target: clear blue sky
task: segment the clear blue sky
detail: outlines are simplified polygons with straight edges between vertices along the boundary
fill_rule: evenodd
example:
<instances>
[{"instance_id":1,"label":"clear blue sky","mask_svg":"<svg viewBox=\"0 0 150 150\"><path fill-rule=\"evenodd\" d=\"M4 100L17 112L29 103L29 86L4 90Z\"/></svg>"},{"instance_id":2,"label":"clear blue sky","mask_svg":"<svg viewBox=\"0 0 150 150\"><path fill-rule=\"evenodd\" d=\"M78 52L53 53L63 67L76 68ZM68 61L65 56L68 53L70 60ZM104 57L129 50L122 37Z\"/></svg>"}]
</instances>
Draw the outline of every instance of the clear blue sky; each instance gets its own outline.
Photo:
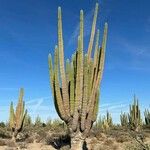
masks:
<instances>
[{"instance_id":1,"label":"clear blue sky","mask_svg":"<svg viewBox=\"0 0 150 150\"><path fill-rule=\"evenodd\" d=\"M70 58L76 47L77 39L79 15L79 10L83 9L85 13L85 49L87 48L91 26L93 11L96 1L94 0L42 0L28 0L24 1L16 0L0 0L0 116L0 120L4 121L8 119L8 106L11 101L17 101L19 87L24 87L25 91L25 99L28 110L34 119L38 113L44 120L48 117L54 118L57 117L54 107L49 84L49 77L47 57L49 52L53 54L55 45L57 41L57 7L61 5L63 13L63 28L65 47L65 58ZM100 108L100 113L104 114L107 109L111 112L115 121L118 123L120 110L128 111L128 106L132 101L134 93L139 98L142 109L150 107L150 26L150 0L99 0L100 8L97 27L100 28L101 34L103 28L104 22L108 22L109 28L105 67L103 79L101 87Z\"/></svg>"}]
</instances>

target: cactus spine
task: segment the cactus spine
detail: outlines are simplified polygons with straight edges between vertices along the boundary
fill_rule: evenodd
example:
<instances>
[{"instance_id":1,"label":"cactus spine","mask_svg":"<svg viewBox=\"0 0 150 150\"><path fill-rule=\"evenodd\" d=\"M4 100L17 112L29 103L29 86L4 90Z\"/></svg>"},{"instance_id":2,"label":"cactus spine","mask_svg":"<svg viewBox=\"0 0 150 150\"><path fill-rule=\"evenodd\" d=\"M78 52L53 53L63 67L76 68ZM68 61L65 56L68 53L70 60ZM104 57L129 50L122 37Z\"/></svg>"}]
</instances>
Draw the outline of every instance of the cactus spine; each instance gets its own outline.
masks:
<instances>
[{"instance_id":1,"label":"cactus spine","mask_svg":"<svg viewBox=\"0 0 150 150\"><path fill-rule=\"evenodd\" d=\"M130 105L130 108L128 116L129 125L132 130L138 131L140 128L142 124L141 115L140 108L139 107L138 98L137 100L136 96L134 96L134 101L132 105Z\"/></svg>"},{"instance_id":2,"label":"cactus spine","mask_svg":"<svg viewBox=\"0 0 150 150\"><path fill-rule=\"evenodd\" d=\"M22 88L21 87L20 92L18 103L16 109L15 113L14 111L13 102L11 102L10 107L10 114L9 121L9 125L12 130L12 138L15 142L15 140L18 134L22 129L24 124L24 122L27 112L28 111L24 109L25 105L24 100L23 102L23 98L24 92Z\"/></svg>"},{"instance_id":3,"label":"cactus spine","mask_svg":"<svg viewBox=\"0 0 150 150\"><path fill-rule=\"evenodd\" d=\"M87 54L84 54L83 50L84 48L84 16L83 10L80 11L80 28L77 45L77 51L72 56L71 61L67 60L65 66L64 59L64 49L62 29L62 24L61 7L58 8L58 44L55 48L54 66L53 68L52 58L50 54L48 57L51 87L54 99L55 106L58 114L61 119L65 121L68 126L72 139L79 138L85 139L90 131L97 117L98 110L99 94L100 93L99 88L102 77L104 65L105 53L107 34L107 23L105 23L103 39L102 40L102 46L99 46L99 29L97 32L95 46L94 58L91 57L93 46L95 34L96 27L96 23L98 11L98 4L96 4L92 27L91 32Z\"/></svg>"},{"instance_id":4,"label":"cactus spine","mask_svg":"<svg viewBox=\"0 0 150 150\"><path fill-rule=\"evenodd\" d=\"M145 117L145 124L148 126L150 126L150 113L148 109L145 109L144 115Z\"/></svg>"}]
</instances>

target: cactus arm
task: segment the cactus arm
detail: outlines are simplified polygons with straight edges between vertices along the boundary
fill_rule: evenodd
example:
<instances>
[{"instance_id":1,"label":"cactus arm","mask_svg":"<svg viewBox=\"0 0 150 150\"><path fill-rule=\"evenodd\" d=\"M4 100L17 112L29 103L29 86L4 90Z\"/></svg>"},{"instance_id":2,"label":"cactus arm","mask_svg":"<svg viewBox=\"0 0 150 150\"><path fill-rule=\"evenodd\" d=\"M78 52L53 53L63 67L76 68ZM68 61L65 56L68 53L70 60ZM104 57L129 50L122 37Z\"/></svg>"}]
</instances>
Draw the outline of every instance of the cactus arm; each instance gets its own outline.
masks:
<instances>
[{"instance_id":1,"label":"cactus arm","mask_svg":"<svg viewBox=\"0 0 150 150\"><path fill-rule=\"evenodd\" d=\"M94 40L96 25L97 18L98 12L98 3L96 3L94 15L92 26L90 39L88 47L88 62L90 62L91 54Z\"/></svg>"},{"instance_id":2,"label":"cactus arm","mask_svg":"<svg viewBox=\"0 0 150 150\"><path fill-rule=\"evenodd\" d=\"M94 84L93 87L91 95L89 101L87 109L88 114L87 121L86 130L90 130L91 126L92 115L94 107L95 99L95 94L97 90L101 80L102 76L103 69L104 65L105 53L106 44L107 34L107 24L105 24L103 39L102 44L102 48L100 53L99 64L98 75L96 81L95 79L95 83L92 84Z\"/></svg>"},{"instance_id":3,"label":"cactus arm","mask_svg":"<svg viewBox=\"0 0 150 150\"><path fill-rule=\"evenodd\" d=\"M15 117L14 113L13 102L11 102L10 107L10 111L9 122L9 126L12 128L16 127L14 126L15 124Z\"/></svg>"},{"instance_id":4,"label":"cactus arm","mask_svg":"<svg viewBox=\"0 0 150 150\"><path fill-rule=\"evenodd\" d=\"M81 46L81 50L83 53L83 46L84 40L83 42L84 34L84 17L83 10L80 10L80 32Z\"/></svg>"},{"instance_id":5,"label":"cactus arm","mask_svg":"<svg viewBox=\"0 0 150 150\"><path fill-rule=\"evenodd\" d=\"M66 73L67 85L68 86L70 79L70 63L68 58L66 61Z\"/></svg>"},{"instance_id":6,"label":"cactus arm","mask_svg":"<svg viewBox=\"0 0 150 150\"><path fill-rule=\"evenodd\" d=\"M66 78L65 72L64 61L64 49L63 42L62 27L62 20L61 13L61 9L59 6L58 11L58 41L59 57L60 69L60 73L62 84L62 92L64 104L65 109L67 114L70 115L69 105L69 101L68 88Z\"/></svg>"},{"instance_id":7,"label":"cactus arm","mask_svg":"<svg viewBox=\"0 0 150 150\"><path fill-rule=\"evenodd\" d=\"M19 98L16 110L16 115L15 113L16 119L16 127L19 128L20 126L21 119L23 111L23 98L24 92L22 88L20 90Z\"/></svg>"},{"instance_id":8,"label":"cactus arm","mask_svg":"<svg viewBox=\"0 0 150 150\"><path fill-rule=\"evenodd\" d=\"M94 57L94 62L93 66L91 80L90 78L91 84L90 82L91 86L91 90L93 87L94 78L95 80L97 76L98 64L98 51L99 37L99 30L97 31L96 40L95 48Z\"/></svg>"},{"instance_id":9,"label":"cactus arm","mask_svg":"<svg viewBox=\"0 0 150 150\"><path fill-rule=\"evenodd\" d=\"M99 67L98 65L99 69L98 67L97 79L95 75L95 77L94 84L93 82L93 87L90 99L89 100L87 112L88 110L88 112L93 109L93 103L95 103L94 98L96 92L101 80L103 72L104 65L105 55L106 42L107 36L107 24L105 24L103 39L102 46L101 50L99 56L100 54L99 59Z\"/></svg>"},{"instance_id":10,"label":"cactus arm","mask_svg":"<svg viewBox=\"0 0 150 150\"><path fill-rule=\"evenodd\" d=\"M82 112L81 117L81 130L83 131L85 128L85 123L86 115L86 111L88 99L88 68L87 59L87 55L85 55L84 60L84 83L83 90L84 88L83 93L84 93L83 96L82 109L82 111L81 114Z\"/></svg>"},{"instance_id":11,"label":"cactus arm","mask_svg":"<svg viewBox=\"0 0 150 150\"><path fill-rule=\"evenodd\" d=\"M80 89L81 91L80 86L81 86L80 83L80 73L81 67L80 63L81 63L80 59L81 51L81 40L79 35L78 40L78 50L77 61L76 59L77 63L77 70L76 81L75 96L75 106L73 119L72 128L75 132L76 129L78 124L79 112L78 113L79 107L78 108L79 104L79 103L82 90L81 92Z\"/></svg>"},{"instance_id":12,"label":"cactus arm","mask_svg":"<svg viewBox=\"0 0 150 150\"><path fill-rule=\"evenodd\" d=\"M24 115L23 115L21 120L20 125L17 129L17 130L19 133L22 129L24 125L25 119L27 114L27 110L25 110Z\"/></svg>"},{"instance_id":13,"label":"cactus arm","mask_svg":"<svg viewBox=\"0 0 150 150\"><path fill-rule=\"evenodd\" d=\"M93 112L93 118L92 116L93 120L92 118L93 124L95 122L98 114L99 103L99 99L100 91L99 88L96 94L96 99Z\"/></svg>"},{"instance_id":14,"label":"cactus arm","mask_svg":"<svg viewBox=\"0 0 150 150\"><path fill-rule=\"evenodd\" d=\"M93 60L91 58L90 64L88 66L88 103L90 101L91 91L92 86L91 81L92 76L93 64Z\"/></svg>"},{"instance_id":15,"label":"cactus arm","mask_svg":"<svg viewBox=\"0 0 150 150\"><path fill-rule=\"evenodd\" d=\"M52 57L50 53L48 56L48 59L49 68L50 82L53 96L54 98L54 73L53 68Z\"/></svg>"},{"instance_id":16,"label":"cactus arm","mask_svg":"<svg viewBox=\"0 0 150 150\"><path fill-rule=\"evenodd\" d=\"M102 46L101 51L102 49L101 56L102 54L100 61L99 65L100 63L99 67L100 66L99 70L98 74L99 73L98 75L99 79L99 83L101 81L103 73L104 66L105 54L106 45L107 39L108 25L109 24L105 23L104 32L102 44Z\"/></svg>"},{"instance_id":17,"label":"cactus arm","mask_svg":"<svg viewBox=\"0 0 150 150\"><path fill-rule=\"evenodd\" d=\"M58 59L58 48L56 45L55 50L55 54L54 67L54 71L55 83L55 87L56 101L55 99L56 102L55 103L57 106L59 112L60 118L65 119L63 120L67 120L64 107L61 93L60 88L59 81L59 77L58 64L59 60Z\"/></svg>"},{"instance_id":18,"label":"cactus arm","mask_svg":"<svg viewBox=\"0 0 150 150\"><path fill-rule=\"evenodd\" d=\"M81 114L82 101L83 93L83 25L84 27L83 18L83 10L81 10L80 13L80 38L79 43L80 41L79 46L79 59L80 63L79 61L80 69L80 76L79 74L80 78L80 87L79 85L80 90L79 97L79 101L78 105L79 113Z\"/></svg>"},{"instance_id":19,"label":"cactus arm","mask_svg":"<svg viewBox=\"0 0 150 150\"><path fill-rule=\"evenodd\" d=\"M70 75L70 113L72 117L74 113L74 109L75 105L74 107L75 103L74 99L75 97L75 91L74 93L75 89L74 76L74 72L73 59L74 56L72 56L71 68Z\"/></svg>"}]
</instances>

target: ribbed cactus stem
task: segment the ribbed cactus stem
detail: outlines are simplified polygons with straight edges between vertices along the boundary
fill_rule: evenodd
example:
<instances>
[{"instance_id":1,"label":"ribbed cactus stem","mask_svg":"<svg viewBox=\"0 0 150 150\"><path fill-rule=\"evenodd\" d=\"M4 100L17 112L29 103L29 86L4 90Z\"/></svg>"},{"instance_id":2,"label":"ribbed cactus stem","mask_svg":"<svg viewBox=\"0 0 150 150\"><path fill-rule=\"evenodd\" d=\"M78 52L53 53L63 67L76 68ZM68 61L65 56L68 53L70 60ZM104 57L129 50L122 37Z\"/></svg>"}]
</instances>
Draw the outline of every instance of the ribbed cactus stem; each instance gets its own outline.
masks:
<instances>
[{"instance_id":1,"label":"ribbed cactus stem","mask_svg":"<svg viewBox=\"0 0 150 150\"><path fill-rule=\"evenodd\" d=\"M71 66L70 77L70 113L72 117L74 114L75 100L75 87L74 76L74 72L73 59L75 58L72 58ZM73 55L72 57L74 57Z\"/></svg>"},{"instance_id":2,"label":"ribbed cactus stem","mask_svg":"<svg viewBox=\"0 0 150 150\"><path fill-rule=\"evenodd\" d=\"M81 55L81 40L79 35L78 40L78 48L77 63L77 70L76 81L75 96L75 110L73 118L72 129L75 131L77 128L79 116L79 107L80 101L82 97L81 96L81 91L82 93L81 89L80 78L81 80L80 76L81 78L81 71L80 73L81 67L81 59L80 61Z\"/></svg>"},{"instance_id":3,"label":"ribbed cactus stem","mask_svg":"<svg viewBox=\"0 0 150 150\"><path fill-rule=\"evenodd\" d=\"M10 107L10 111L9 122L9 126L12 128L16 127L14 126L15 124L14 125L15 121L15 117L14 112L13 102L11 102Z\"/></svg>"},{"instance_id":4,"label":"ribbed cactus stem","mask_svg":"<svg viewBox=\"0 0 150 150\"><path fill-rule=\"evenodd\" d=\"M100 90L98 89L96 94L95 97L96 100L94 106L95 104L95 107L93 111L93 116L92 119L93 117L92 121L95 122L98 114L99 106L99 102Z\"/></svg>"},{"instance_id":5,"label":"ribbed cactus stem","mask_svg":"<svg viewBox=\"0 0 150 150\"><path fill-rule=\"evenodd\" d=\"M58 65L59 61L58 58L59 60L58 53L58 48L59 47L55 46L55 53L54 68L54 72L55 76L54 74L55 80L55 98L56 96L55 101L55 106L59 113L58 113L60 117L61 118L65 120L67 119L66 116L66 115L63 102L60 88L59 81L59 74Z\"/></svg>"},{"instance_id":6,"label":"ribbed cactus stem","mask_svg":"<svg viewBox=\"0 0 150 150\"><path fill-rule=\"evenodd\" d=\"M91 54L93 46L94 38L95 34L96 24L98 12L98 3L96 3L94 15L93 22L92 26L90 39L88 49L88 62L90 62Z\"/></svg>"},{"instance_id":7,"label":"ribbed cactus stem","mask_svg":"<svg viewBox=\"0 0 150 150\"><path fill-rule=\"evenodd\" d=\"M69 104L69 100L68 89L66 77L64 63L64 47L63 40L62 25L62 20L61 13L61 9L59 6L58 11L58 41L59 57L60 73L62 84L62 92L64 104L65 109L67 114L70 116Z\"/></svg>"},{"instance_id":8,"label":"ribbed cactus stem","mask_svg":"<svg viewBox=\"0 0 150 150\"><path fill-rule=\"evenodd\" d=\"M52 94L54 98L54 73L53 68L52 57L50 53L48 56L49 72L50 76L50 81L52 93Z\"/></svg>"},{"instance_id":9,"label":"ribbed cactus stem","mask_svg":"<svg viewBox=\"0 0 150 150\"><path fill-rule=\"evenodd\" d=\"M88 100L88 66L87 55L85 55L84 60L84 83L83 90L84 88L83 94L84 92L83 96L82 107L82 111L81 114L82 112L81 117L81 130L84 131L85 127L86 116L86 112Z\"/></svg>"},{"instance_id":10,"label":"ribbed cactus stem","mask_svg":"<svg viewBox=\"0 0 150 150\"><path fill-rule=\"evenodd\" d=\"M94 83L97 77L98 63L98 59L99 57L98 56L99 52L98 51L99 37L99 30L97 31L96 40L95 48L94 57L94 61L92 70L91 79L90 78L91 84L90 82L91 88L90 86L91 89L89 90L92 90Z\"/></svg>"}]
</instances>

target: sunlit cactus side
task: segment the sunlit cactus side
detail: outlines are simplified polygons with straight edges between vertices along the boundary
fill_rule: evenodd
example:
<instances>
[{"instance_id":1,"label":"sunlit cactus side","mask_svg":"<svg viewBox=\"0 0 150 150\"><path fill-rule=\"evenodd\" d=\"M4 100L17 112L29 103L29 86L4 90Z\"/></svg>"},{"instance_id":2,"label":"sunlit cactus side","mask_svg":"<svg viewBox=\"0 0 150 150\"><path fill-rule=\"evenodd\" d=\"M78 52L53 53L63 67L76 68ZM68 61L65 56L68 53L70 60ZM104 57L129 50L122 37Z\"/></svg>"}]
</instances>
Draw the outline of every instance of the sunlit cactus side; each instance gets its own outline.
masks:
<instances>
[{"instance_id":1,"label":"sunlit cactus side","mask_svg":"<svg viewBox=\"0 0 150 150\"><path fill-rule=\"evenodd\" d=\"M134 101L132 105L130 105L130 108L128 116L129 126L131 129L132 130L139 131L139 129L140 129L142 124L141 113L139 106L138 100L134 95Z\"/></svg>"},{"instance_id":2,"label":"sunlit cactus side","mask_svg":"<svg viewBox=\"0 0 150 150\"><path fill-rule=\"evenodd\" d=\"M128 115L126 113L122 113L121 111L120 118L121 126L123 127L127 127L128 125Z\"/></svg>"},{"instance_id":3,"label":"sunlit cactus side","mask_svg":"<svg viewBox=\"0 0 150 150\"><path fill-rule=\"evenodd\" d=\"M58 9L58 43L55 47L55 51L54 62L50 53L48 59L49 64L50 80L52 92L54 98L54 102L56 110L60 118L65 121L69 129L71 138L71 143L72 145L79 141L83 142L88 135L91 129L93 124L96 120L98 111L99 99L100 90L99 88L101 81L103 72L105 56L105 52L107 36L107 30L108 26L105 22L104 32L101 46L99 41L99 29L97 32L95 42L94 41L96 29L96 23L98 12L98 4L96 4L95 9L91 32L87 53L84 55L84 14L82 9L80 12L80 25L79 34L77 42L77 50L72 56L71 60L67 59L66 65L64 59L64 48L62 28L62 15L60 6ZM94 56L92 59L92 51L94 49Z\"/></svg>"},{"instance_id":4,"label":"sunlit cactus side","mask_svg":"<svg viewBox=\"0 0 150 150\"><path fill-rule=\"evenodd\" d=\"M145 124L148 126L150 126L150 111L147 109L146 108L144 113L145 119Z\"/></svg>"},{"instance_id":5,"label":"sunlit cactus side","mask_svg":"<svg viewBox=\"0 0 150 150\"><path fill-rule=\"evenodd\" d=\"M16 107L16 111L14 111L14 110L13 102L11 102L10 107L10 114L9 121L9 125L12 131L12 140L14 140L15 141L17 136L19 132L21 132L23 127L25 118L27 113L27 110L25 110L25 104L23 100L24 91L22 87L20 90L20 93L18 103Z\"/></svg>"}]
</instances>

